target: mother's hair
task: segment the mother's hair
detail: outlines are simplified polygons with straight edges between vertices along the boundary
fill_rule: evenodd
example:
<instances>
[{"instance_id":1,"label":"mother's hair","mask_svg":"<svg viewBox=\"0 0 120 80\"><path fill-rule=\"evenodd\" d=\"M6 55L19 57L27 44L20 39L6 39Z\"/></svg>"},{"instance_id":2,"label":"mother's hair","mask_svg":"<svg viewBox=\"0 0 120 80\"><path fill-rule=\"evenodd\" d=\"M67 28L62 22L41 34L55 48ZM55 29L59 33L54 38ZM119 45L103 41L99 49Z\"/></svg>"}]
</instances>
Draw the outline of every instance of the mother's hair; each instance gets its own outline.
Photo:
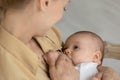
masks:
<instances>
[{"instance_id":1,"label":"mother's hair","mask_svg":"<svg viewBox=\"0 0 120 80\"><path fill-rule=\"evenodd\" d=\"M33 0L0 0L0 7L5 9L12 8L19 8L23 7L31 1Z\"/></svg>"},{"instance_id":2,"label":"mother's hair","mask_svg":"<svg viewBox=\"0 0 120 80\"><path fill-rule=\"evenodd\" d=\"M0 0L0 23L2 19L7 10L12 9L17 9L15 10L22 9L28 4L32 1L34 0Z\"/></svg>"}]
</instances>

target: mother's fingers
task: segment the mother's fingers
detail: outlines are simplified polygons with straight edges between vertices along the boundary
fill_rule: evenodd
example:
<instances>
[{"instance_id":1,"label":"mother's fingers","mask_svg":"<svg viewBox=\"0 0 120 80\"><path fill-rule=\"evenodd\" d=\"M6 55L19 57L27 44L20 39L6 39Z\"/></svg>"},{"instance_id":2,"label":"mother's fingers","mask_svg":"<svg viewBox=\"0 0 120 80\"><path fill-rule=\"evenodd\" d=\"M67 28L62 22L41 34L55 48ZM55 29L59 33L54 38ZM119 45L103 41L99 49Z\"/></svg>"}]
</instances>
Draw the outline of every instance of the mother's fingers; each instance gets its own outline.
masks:
<instances>
[{"instance_id":1,"label":"mother's fingers","mask_svg":"<svg viewBox=\"0 0 120 80\"><path fill-rule=\"evenodd\" d=\"M109 67L105 67L101 66L102 67L98 67L99 73L96 74L96 77L101 80L120 80L119 76L118 75L113 69Z\"/></svg>"},{"instance_id":2,"label":"mother's fingers","mask_svg":"<svg viewBox=\"0 0 120 80\"><path fill-rule=\"evenodd\" d=\"M49 66L49 67L54 66L55 66L57 58L58 58L59 54L58 52L54 51L49 51L48 53L44 55L44 58L47 63Z\"/></svg>"},{"instance_id":3,"label":"mother's fingers","mask_svg":"<svg viewBox=\"0 0 120 80\"><path fill-rule=\"evenodd\" d=\"M101 80L95 77L93 77L92 80Z\"/></svg>"},{"instance_id":4,"label":"mother's fingers","mask_svg":"<svg viewBox=\"0 0 120 80\"><path fill-rule=\"evenodd\" d=\"M94 76L92 80L102 80L103 75L104 74L100 72L98 73Z\"/></svg>"},{"instance_id":5,"label":"mother's fingers","mask_svg":"<svg viewBox=\"0 0 120 80\"><path fill-rule=\"evenodd\" d=\"M69 58L64 54L55 54L59 52L56 52L52 51L54 52L50 52L46 55L48 66L49 64L49 72L51 80L79 80L79 71L76 70L72 64L72 61L69 59L71 58ZM72 73L74 74L71 74Z\"/></svg>"},{"instance_id":6,"label":"mother's fingers","mask_svg":"<svg viewBox=\"0 0 120 80\"><path fill-rule=\"evenodd\" d=\"M72 62L72 61L68 56L64 54L60 54L58 57L56 64L56 65L63 65L63 66L67 64L68 65L73 65ZM58 67L59 67L60 66L58 66Z\"/></svg>"}]
</instances>

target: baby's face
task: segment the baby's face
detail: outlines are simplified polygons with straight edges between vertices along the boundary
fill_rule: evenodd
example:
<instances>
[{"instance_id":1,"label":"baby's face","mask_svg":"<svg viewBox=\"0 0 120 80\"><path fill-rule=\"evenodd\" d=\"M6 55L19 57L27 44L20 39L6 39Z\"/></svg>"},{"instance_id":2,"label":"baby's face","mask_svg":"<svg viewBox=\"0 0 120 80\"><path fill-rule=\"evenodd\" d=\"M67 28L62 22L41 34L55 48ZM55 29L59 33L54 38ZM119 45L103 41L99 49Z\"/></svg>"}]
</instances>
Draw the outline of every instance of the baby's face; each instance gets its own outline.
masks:
<instances>
[{"instance_id":1,"label":"baby's face","mask_svg":"<svg viewBox=\"0 0 120 80\"><path fill-rule=\"evenodd\" d=\"M73 35L75 36L70 37L66 42L64 46L64 53L68 55L72 60L75 65L76 65L82 62L88 62L93 61L96 48L95 48L94 44L95 44L91 38L87 36L81 35L82 36L77 35Z\"/></svg>"}]
</instances>

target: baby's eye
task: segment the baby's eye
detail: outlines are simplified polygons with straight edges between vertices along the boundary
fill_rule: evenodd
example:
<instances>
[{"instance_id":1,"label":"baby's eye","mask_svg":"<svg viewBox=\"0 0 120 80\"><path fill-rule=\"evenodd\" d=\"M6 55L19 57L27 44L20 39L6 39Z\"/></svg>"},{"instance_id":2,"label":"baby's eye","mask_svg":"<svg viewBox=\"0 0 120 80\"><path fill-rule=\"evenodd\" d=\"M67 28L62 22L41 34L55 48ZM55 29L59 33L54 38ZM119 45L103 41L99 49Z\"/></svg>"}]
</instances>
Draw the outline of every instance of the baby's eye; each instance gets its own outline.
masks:
<instances>
[{"instance_id":1,"label":"baby's eye","mask_svg":"<svg viewBox=\"0 0 120 80\"><path fill-rule=\"evenodd\" d=\"M72 48L75 49L80 49L79 46L76 45Z\"/></svg>"}]
</instances>

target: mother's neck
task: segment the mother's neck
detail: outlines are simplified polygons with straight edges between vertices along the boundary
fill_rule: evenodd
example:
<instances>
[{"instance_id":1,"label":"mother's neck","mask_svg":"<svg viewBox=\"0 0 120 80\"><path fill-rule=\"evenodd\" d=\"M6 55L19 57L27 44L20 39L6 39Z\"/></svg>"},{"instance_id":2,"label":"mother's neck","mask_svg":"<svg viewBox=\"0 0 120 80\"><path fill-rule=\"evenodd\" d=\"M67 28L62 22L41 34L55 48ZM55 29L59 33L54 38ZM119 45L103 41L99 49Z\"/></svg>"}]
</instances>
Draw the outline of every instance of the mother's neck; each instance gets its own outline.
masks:
<instances>
[{"instance_id":1,"label":"mother's neck","mask_svg":"<svg viewBox=\"0 0 120 80\"><path fill-rule=\"evenodd\" d=\"M13 35L24 43L27 44L32 38L35 34L34 33L35 31L33 27L32 28L32 23L30 23L30 21L27 14L27 17L26 14L20 13L15 13L7 12L7 13L1 23L2 27L11 34Z\"/></svg>"}]
</instances>

